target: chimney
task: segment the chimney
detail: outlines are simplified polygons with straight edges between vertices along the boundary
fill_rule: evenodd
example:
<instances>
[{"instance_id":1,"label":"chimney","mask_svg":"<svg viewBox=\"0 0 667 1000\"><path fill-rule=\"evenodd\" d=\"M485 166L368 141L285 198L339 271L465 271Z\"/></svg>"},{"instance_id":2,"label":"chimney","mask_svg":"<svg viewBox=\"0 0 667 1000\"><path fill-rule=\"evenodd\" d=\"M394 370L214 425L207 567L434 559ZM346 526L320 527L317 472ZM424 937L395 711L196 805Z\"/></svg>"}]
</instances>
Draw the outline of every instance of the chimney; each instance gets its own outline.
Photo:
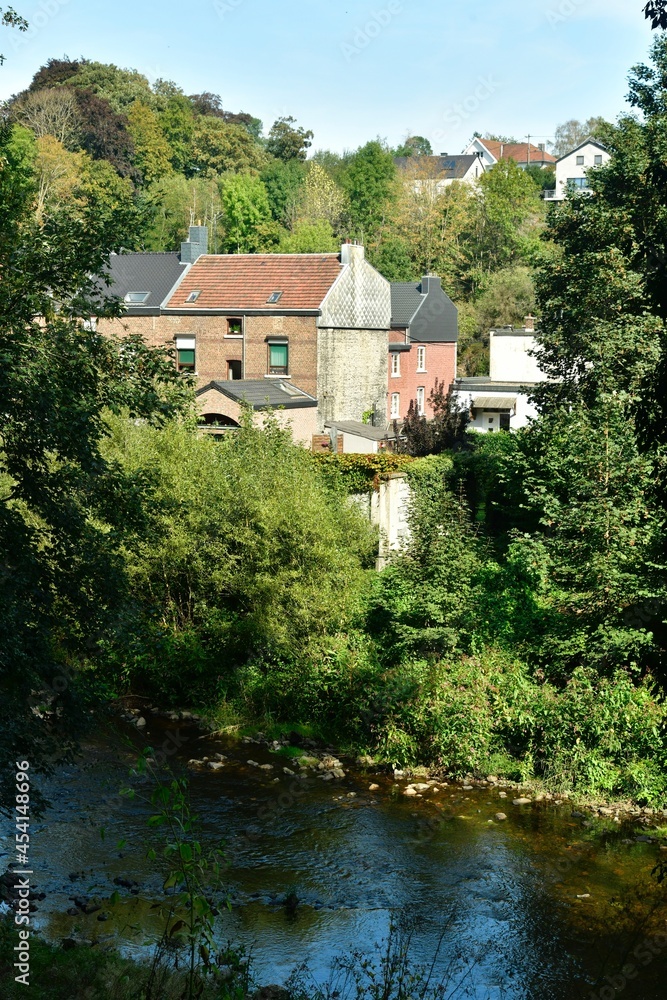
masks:
<instances>
[{"instance_id":1,"label":"chimney","mask_svg":"<svg viewBox=\"0 0 667 1000\"><path fill-rule=\"evenodd\" d=\"M524 324L524 328L526 332L531 333L535 332L535 317L530 314L525 317Z\"/></svg>"},{"instance_id":2,"label":"chimney","mask_svg":"<svg viewBox=\"0 0 667 1000\"><path fill-rule=\"evenodd\" d=\"M363 245L359 244L355 241L342 243L340 259L342 264L350 264L357 261L364 260L365 256L365 250Z\"/></svg>"},{"instance_id":3,"label":"chimney","mask_svg":"<svg viewBox=\"0 0 667 1000\"><path fill-rule=\"evenodd\" d=\"M430 291L441 287L441 279L438 275L429 274L422 277L420 285L421 293L428 295Z\"/></svg>"},{"instance_id":4,"label":"chimney","mask_svg":"<svg viewBox=\"0 0 667 1000\"><path fill-rule=\"evenodd\" d=\"M208 230L206 226L189 226L189 241L181 243L181 251L180 255L182 263L192 264L202 255L208 254Z\"/></svg>"}]
</instances>

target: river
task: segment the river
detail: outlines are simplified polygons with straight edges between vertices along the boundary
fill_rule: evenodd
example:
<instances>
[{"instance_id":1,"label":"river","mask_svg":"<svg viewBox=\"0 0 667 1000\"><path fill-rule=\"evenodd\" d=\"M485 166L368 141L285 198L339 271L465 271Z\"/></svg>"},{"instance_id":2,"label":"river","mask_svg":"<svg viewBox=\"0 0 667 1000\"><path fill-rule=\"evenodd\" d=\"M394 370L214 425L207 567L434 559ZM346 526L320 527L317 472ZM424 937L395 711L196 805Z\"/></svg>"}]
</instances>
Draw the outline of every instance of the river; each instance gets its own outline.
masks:
<instances>
[{"instance_id":1,"label":"river","mask_svg":"<svg viewBox=\"0 0 667 1000\"><path fill-rule=\"evenodd\" d=\"M413 961L430 961L441 942L437 963L479 1000L560 1000L621 995L648 1000L666 997L667 943L650 936L666 927L667 907L642 928L649 906L645 893L655 890L650 871L662 853L658 834L633 825L574 814L571 805L543 802L514 807L512 790L503 800L497 787L442 786L438 792L408 799L392 776L352 767L341 780L324 782L315 775L301 782L282 771L293 762L261 745L203 737L196 727L150 716L144 732L124 724L89 739L80 758L43 785L53 804L31 831L34 881L46 896L35 915L40 932L53 941L72 936L117 944L130 954L146 954L151 933L160 930L152 902L160 896L161 878L146 856L148 806L140 795L150 787L141 777L132 780L139 794L131 801L117 797L140 746L161 744L167 733L177 731L182 744L169 763L182 771L190 758L222 752L228 758L220 770L189 769L191 804L202 821L205 844L225 840L229 866L225 876L232 909L220 917L220 937L250 949L257 981L283 983L297 964L306 962L315 981L324 983L336 956L356 949L372 954L400 914L414 921ZM122 892L121 901L108 909L112 919L100 923L96 915L67 915L77 892L107 900L117 877L136 880L138 892ZM1 861L9 861L9 827L2 828ZM292 913L281 902L292 892L300 901ZM494 819L502 809L507 820Z\"/></svg>"}]
</instances>

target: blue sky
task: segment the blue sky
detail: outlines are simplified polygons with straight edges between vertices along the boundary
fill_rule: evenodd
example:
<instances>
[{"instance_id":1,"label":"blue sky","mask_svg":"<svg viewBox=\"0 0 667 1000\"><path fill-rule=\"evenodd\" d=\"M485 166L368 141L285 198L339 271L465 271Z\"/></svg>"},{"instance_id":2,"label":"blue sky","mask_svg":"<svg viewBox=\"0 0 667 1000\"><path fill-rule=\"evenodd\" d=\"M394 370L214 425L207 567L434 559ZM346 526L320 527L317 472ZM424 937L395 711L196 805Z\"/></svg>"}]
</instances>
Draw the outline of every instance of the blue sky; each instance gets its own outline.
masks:
<instances>
[{"instance_id":1,"label":"blue sky","mask_svg":"<svg viewBox=\"0 0 667 1000\"><path fill-rule=\"evenodd\" d=\"M600 114L613 119L624 107L628 68L646 58L652 34L642 15L643 0L478 0L472 3L435 0L165 0L159 3L123 0L13 0L13 6L33 25L27 36L3 29L0 33L0 49L7 59L0 71L0 98L24 88L38 67L53 56L84 57L138 69L151 79L171 78L189 94L206 90L221 94L225 109L247 111L262 119L267 129L275 118L289 114L315 132L314 148L351 149L378 135L395 145L409 133L428 136L436 152L460 152L474 131L493 131L547 141L560 121Z\"/></svg>"}]
</instances>

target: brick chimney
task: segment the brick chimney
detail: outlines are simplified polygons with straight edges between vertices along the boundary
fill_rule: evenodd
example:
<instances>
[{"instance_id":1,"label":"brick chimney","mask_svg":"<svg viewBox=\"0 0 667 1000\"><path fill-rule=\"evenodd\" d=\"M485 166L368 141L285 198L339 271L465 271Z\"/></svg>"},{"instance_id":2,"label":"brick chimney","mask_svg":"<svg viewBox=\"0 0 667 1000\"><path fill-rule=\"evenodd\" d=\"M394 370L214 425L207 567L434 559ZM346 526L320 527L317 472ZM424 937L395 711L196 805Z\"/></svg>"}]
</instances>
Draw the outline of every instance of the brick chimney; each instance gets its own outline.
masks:
<instances>
[{"instance_id":1,"label":"brick chimney","mask_svg":"<svg viewBox=\"0 0 667 1000\"><path fill-rule=\"evenodd\" d=\"M208 254L208 230L206 226L189 226L189 241L181 243L181 250L180 257L182 263L192 264L202 255Z\"/></svg>"},{"instance_id":2,"label":"brick chimney","mask_svg":"<svg viewBox=\"0 0 667 1000\"><path fill-rule=\"evenodd\" d=\"M525 331L532 334L535 330L535 317L530 314L525 317L524 324Z\"/></svg>"}]
</instances>

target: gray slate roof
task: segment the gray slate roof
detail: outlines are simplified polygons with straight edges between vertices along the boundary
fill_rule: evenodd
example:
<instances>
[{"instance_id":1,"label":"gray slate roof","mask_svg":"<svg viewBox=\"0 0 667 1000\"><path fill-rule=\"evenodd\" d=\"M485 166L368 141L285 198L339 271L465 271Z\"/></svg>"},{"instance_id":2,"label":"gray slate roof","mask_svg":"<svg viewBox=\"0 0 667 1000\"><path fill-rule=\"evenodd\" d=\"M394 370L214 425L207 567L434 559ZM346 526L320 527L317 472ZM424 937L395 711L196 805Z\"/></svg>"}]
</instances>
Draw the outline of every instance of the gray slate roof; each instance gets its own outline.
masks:
<instances>
[{"instance_id":1,"label":"gray slate roof","mask_svg":"<svg viewBox=\"0 0 667 1000\"><path fill-rule=\"evenodd\" d=\"M108 273L114 283L105 292L105 296L116 296L123 299L128 292L149 292L149 298L142 304L127 304L127 314L132 315L148 315L157 313L161 304L188 266L181 262L179 254L175 252L157 253L141 253L111 254L109 262Z\"/></svg>"},{"instance_id":2,"label":"gray slate roof","mask_svg":"<svg viewBox=\"0 0 667 1000\"><path fill-rule=\"evenodd\" d=\"M245 401L255 410L283 407L287 409L317 406L317 400L306 392L291 383L281 379L261 379L257 380L245 380L213 381L197 391L197 396L211 389L215 389L230 399L240 403Z\"/></svg>"},{"instance_id":3,"label":"gray slate roof","mask_svg":"<svg viewBox=\"0 0 667 1000\"><path fill-rule=\"evenodd\" d=\"M458 313L455 305L442 289L440 279L430 274L417 283L391 283L391 327L397 329L408 329L410 341L418 343L456 343L458 339Z\"/></svg>"},{"instance_id":4,"label":"gray slate roof","mask_svg":"<svg viewBox=\"0 0 667 1000\"><path fill-rule=\"evenodd\" d=\"M457 154L455 155L437 155L413 157L395 157L395 163L398 169L404 169L417 163L426 167L429 175L438 180L462 180L478 158L475 154Z\"/></svg>"}]
</instances>

